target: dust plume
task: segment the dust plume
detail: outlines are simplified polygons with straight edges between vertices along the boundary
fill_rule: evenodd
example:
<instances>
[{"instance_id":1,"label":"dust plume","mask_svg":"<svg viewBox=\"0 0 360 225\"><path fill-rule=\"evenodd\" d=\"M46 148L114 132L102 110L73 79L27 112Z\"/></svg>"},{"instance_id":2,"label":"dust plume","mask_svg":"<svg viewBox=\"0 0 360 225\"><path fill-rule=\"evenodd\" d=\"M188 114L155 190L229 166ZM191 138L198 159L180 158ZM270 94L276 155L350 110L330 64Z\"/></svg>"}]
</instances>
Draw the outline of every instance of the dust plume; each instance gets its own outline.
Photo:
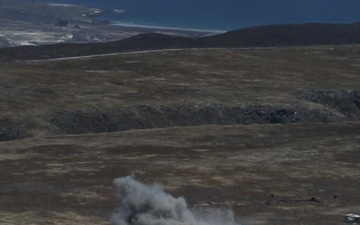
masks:
<instances>
[{"instance_id":1,"label":"dust plume","mask_svg":"<svg viewBox=\"0 0 360 225\"><path fill-rule=\"evenodd\" d=\"M120 200L120 206L114 213L111 219L113 224L118 225L238 225L234 220L233 213L228 210L216 209L190 210L187 205L186 200L182 197L176 198L165 192L160 184L146 185L135 180L133 176L128 176L126 177L118 178L113 181L116 188L115 196Z\"/></svg>"}]
</instances>

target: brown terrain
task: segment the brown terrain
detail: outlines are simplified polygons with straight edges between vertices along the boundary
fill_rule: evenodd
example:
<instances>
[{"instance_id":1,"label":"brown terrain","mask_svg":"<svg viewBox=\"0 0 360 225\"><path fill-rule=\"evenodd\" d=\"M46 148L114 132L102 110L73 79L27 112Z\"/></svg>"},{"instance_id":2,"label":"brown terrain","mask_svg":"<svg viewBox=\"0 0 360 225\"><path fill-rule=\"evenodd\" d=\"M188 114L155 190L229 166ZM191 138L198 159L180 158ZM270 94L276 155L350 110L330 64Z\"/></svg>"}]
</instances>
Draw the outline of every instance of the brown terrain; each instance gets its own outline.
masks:
<instances>
[{"instance_id":1,"label":"brown terrain","mask_svg":"<svg viewBox=\"0 0 360 225\"><path fill-rule=\"evenodd\" d=\"M239 223L247 225L258 224L280 225L285 224L330 225L343 224L344 213L360 213L360 134L360 46L356 45L266 48L248 49L188 49L172 51L129 53L100 57L56 60L4 62L0 63L0 119L1 123L0 138L0 224L109 224L109 217L119 204L114 197L113 179L135 173L140 181L146 183L161 182L166 190L175 196L185 196L190 208L203 207L232 208Z\"/></svg>"}]
</instances>

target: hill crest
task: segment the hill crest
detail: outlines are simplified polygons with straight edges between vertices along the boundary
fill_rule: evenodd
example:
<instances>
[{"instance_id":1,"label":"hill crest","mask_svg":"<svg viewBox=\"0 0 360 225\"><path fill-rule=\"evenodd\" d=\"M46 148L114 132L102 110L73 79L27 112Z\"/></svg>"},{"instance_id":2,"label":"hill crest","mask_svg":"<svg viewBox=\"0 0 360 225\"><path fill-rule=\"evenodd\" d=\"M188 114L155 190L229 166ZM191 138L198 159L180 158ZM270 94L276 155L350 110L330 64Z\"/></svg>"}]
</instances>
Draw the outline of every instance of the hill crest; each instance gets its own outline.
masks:
<instances>
[{"instance_id":1,"label":"hill crest","mask_svg":"<svg viewBox=\"0 0 360 225\"><path fill-rule=\"evenodd\" d=\"M122 40L102 43L75 43L57 44L38 46L26 46L0 49L0 61L25 60L31 60L53 58L79 56L143 50L149 50L173 48L216 48L261 47L309 46L312 45L329 45L352 44L360 44L360 29L359 22L351 24L333 24L317 23L295 24L287 24L253 27L235 30L215 35L197 38L191 38L155 33L144 33L131 37Z\"/></svg>"}]
</instances>

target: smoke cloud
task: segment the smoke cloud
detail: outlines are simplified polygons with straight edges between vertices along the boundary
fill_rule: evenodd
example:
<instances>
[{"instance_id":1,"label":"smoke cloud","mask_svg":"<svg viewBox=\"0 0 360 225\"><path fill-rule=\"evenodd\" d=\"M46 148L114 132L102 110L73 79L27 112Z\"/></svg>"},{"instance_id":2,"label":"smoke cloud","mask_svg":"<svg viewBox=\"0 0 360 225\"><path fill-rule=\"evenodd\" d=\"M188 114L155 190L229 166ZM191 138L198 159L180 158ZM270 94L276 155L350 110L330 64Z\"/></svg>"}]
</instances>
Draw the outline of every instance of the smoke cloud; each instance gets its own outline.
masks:
<instances>
[{"instance_id":1,"label":"smoke cloud","mask_svg":"<svg viewBox=\"0 0 360 225\"><path fill-rule=\"evenodd\" d=\"M176 198L165 192L160 184L146 185L135 180L133 176L128 176L126 177L118 178L113 181L116 188L116 196L120 202L120 206L114 213L111 219L113 224L118 225L237 225L234 220L232 211L219 209L202 209L190 210L187 205L186 200L182 197Z\"/></svg>"}]
</instances>

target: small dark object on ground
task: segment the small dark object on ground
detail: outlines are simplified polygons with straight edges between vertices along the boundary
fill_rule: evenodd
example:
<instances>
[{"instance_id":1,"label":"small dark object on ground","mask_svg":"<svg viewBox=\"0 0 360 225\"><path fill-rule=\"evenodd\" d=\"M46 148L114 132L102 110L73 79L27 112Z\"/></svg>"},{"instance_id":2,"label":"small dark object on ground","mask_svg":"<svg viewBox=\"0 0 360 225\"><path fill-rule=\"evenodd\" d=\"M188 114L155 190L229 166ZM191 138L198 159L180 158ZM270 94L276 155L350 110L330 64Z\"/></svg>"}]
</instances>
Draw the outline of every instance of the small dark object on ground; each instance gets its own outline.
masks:
<instances>
[{"instance_id":1,"label":"small dark object on ground","mask_svg":"<svg viewBox=\"0 0 360 225\"><path fill-rule=\"evenodd\" d=\"M319 203L321 201L318 201L315 197L311 197L311 198L307 200L310 202L315 202Z\"/></svg>"}]
</instances>

